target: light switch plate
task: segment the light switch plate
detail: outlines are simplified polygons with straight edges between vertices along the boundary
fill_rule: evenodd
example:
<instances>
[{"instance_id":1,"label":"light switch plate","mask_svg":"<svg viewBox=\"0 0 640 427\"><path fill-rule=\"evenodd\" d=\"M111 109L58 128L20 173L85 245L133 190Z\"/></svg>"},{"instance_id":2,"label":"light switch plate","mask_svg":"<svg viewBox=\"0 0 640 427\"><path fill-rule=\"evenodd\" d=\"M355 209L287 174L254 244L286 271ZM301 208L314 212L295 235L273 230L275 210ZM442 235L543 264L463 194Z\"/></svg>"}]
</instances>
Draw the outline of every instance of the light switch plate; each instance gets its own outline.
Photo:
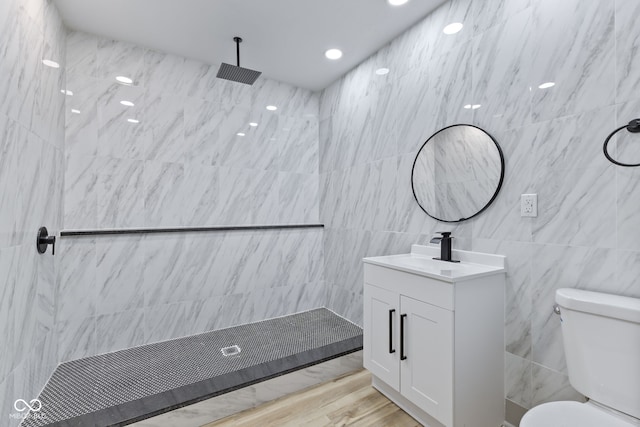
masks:
<instances>
[{"instance_id":1,"label":"light switch plate","mask_svg":"<svg viewBox=\"0 0 640 427\"><path fill-rule=\"evenodd\" d=\"M537 217L537 194L521 194L521 217Z\"/></svg>"}]
</instances>

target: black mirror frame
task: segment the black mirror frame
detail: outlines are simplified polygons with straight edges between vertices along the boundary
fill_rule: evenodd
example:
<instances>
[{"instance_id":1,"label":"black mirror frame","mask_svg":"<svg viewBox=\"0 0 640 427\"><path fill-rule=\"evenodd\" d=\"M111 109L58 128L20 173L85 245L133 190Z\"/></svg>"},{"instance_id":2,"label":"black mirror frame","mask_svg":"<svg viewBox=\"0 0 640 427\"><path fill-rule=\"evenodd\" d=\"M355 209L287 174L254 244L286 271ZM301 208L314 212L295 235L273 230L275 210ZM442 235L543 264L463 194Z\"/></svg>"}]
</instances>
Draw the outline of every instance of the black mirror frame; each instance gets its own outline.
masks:
<instances>
[{"instance_id":1,"label":"black mirror frame","mask_svg":"<svg viewBox=\"0 0 640 427\"><path fill-rule=\"evenodd\" d=\"M504 179L505 167L505 162L503 152L499 144L490 134L480 127L468 124L461 123L448 126L437 131L424 142L417 153L413 163L411 175L411 186L413 195L415 200L422 211L435 220L447 223L457 223L471 219L483 212L491 205L496 198L501 188ZM483 132L492 140L496 147L500 156L501 166L501 170L499 182L493 195L484 207L474 214L466 218L461 218L457 220L445 220L431 215L420 203L416 195L413 178L418 157L425 146L438 134L450 128L459 126L467 126L475 128Z\"/></svg>"}]
</instances>

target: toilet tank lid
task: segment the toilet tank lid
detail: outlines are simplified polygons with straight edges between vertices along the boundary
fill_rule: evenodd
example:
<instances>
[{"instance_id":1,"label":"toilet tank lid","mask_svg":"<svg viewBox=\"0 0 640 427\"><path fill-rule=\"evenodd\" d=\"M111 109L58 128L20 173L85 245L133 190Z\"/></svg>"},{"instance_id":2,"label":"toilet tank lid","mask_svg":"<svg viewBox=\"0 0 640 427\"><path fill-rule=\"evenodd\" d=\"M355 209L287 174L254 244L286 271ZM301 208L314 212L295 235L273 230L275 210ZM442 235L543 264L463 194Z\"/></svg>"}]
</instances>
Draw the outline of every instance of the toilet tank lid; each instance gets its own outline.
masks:
<instances>
[{"instance_id":1,"label":"toilet tank lid","mask_svg":"<svg viewBox=\"0 0 640 427\"><path fill-rule=\"evenodd\" d=\"M568 309L590 313L628 321L636 323L640 323L640 299L629 297L569 288L561 288L556 291L556 301L560 306Z\"/></svg>"}]
</instances>

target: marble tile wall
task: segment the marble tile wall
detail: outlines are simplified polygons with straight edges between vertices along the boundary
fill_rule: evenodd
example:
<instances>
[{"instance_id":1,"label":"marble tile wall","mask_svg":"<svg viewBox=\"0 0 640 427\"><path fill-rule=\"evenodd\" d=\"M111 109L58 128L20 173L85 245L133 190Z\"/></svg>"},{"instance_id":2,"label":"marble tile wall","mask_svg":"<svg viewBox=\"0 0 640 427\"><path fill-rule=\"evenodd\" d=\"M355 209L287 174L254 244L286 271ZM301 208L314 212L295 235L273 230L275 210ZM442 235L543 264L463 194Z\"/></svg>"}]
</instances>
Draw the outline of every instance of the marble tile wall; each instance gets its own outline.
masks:
<instances>
[{"instance_id":1,"label":"marble tile wall","mask_svg":"<svg viewBox=\"0 0 640 427\"><path fill-rule=\"evenodd\" d=\"M640 171L613 166L605 159L600 148L609 131L639 116L640 92L632 89L640 79L638 44L640 29L633 25L634 12L640 12L640 4L633 0L539 0L485 1L455 0L448 2L322 92L320 107L320 217L325 226L325 278L328 289L328 307L356 322L362 322L362 256L409 252L411 243L426 243L435 231L452 230L454 247L507 255L508 271L506 291L505 336L506 399L526 408L551 400L582 398L568 383L558 316L551 315L556 288L573 287L640 297L637 281L640 262ZM475 219L455 226L434 221L420 210L411 193L411 165L421 144L439 128L456 123L470 123L484 128L501 144L506 160L505 180L500 194L490 208ZM618 140L618 153L630 162L640 162L640 141L626 134ZM522 193L538 193L538 218L520 218L519 205ZM451 22L465 23L462 32L446 36L441 30ZM390 68L390 73L380 77L373 72L380 67ZM538 89L541 82L556 82L552 88ZM481 104L477 110L463 109L465 104Z\"/></svg>"},{"instance_id":2,"label":"marble tile wall","mask_svg":"<svg viewBox=\"0 0 640 427\"><path fill-rule=\"evenodd\" d=\"M46 255L38 255L34 244L37 231L40 226L47 226L50 233L57 233L61 226L62 212L64 125L64 110L65 96L60 92L64 87L65 31L55 6L48 0L3 0L0 4L0 146L0 425L18 426L19 420L10 416L19 414L13 406L16 399L30 400L36 397L57 364L57 338L53 328L56 302L55 281L59 258L51 257L51 248ZM55 60L61 67L53 68L43 65L43 59Z\"/></svg>"},{"instance_id":3,"label":"marble tile wall","mask_svg":"<svg viewBox=\"0 0 640 427\"><path fill-rule=\"evenodd\" d=\"M261 77L253 87L216 78L217 67L121 42L108 40L80 32L70 32L67 37L67 87L74 95L67 98L64 206L64 229L315 223L319 221L319 159L318 94ZM59 273L58 358L62 361L325 306L322 229L299 230L134 236L63 239L60 246L62 265ZM134 83L127 85L116 82L115 76L129 77ZM279 108L268 112L267 104ZM133 106L121 105L128 100Z\"/></svg>"}]
</instances>

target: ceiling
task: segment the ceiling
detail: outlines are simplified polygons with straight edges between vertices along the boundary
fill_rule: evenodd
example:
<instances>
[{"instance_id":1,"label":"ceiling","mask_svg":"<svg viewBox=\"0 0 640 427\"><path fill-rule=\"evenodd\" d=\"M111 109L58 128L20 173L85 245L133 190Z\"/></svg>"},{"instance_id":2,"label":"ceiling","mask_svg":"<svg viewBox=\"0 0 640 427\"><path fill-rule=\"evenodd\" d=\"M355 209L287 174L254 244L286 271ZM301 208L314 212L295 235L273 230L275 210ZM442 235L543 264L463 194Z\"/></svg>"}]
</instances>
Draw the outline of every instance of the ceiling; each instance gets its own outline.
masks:
<instances>
[{"instance_id":1,"label":"ceiling","mask_svg":"<svg viewBox=\"0 0 640 427\"><path fill-rule=\"evenodd\" d=\"M54 0L66 24L69 28L139 45L216 65L225 62L235 65L235 45L232 39L237 35L245 39L241 46L241 66L262 71L264 76L300 87L315 90L323 89L447 0L411 0L403 6L391 6L384 0L108 0ZM341 60L331 61L324 57L324 51L336 47L345 52Z\"/></svg>"}]
</instances>

